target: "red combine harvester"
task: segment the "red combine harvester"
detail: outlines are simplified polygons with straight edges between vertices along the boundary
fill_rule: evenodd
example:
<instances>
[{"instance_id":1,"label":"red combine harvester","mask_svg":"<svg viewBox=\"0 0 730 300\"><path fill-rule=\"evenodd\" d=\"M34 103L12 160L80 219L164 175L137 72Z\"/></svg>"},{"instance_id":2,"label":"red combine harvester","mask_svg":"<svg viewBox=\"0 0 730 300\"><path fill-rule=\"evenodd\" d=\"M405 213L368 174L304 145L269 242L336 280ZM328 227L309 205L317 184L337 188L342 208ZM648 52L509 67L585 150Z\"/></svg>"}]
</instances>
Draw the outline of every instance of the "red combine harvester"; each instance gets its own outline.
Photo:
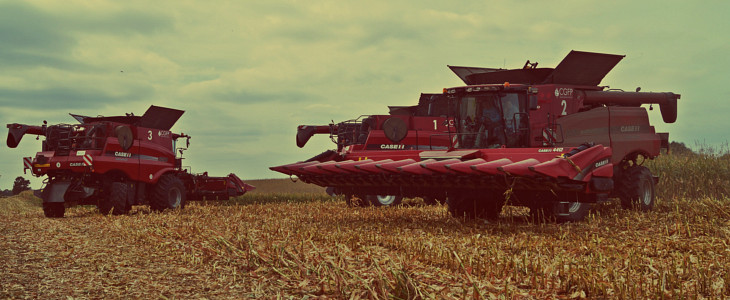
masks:
<instances>
[{"instance_id":1,"label":"red combine harvester","mask_svg":"<svg viewBox=\"0 0 730 300\"><path fill-rule=\"evenodd\" d=\"M102 214L126 214L132 205L149 204L153 210L159 211L184 207L186 200L221 199L242 195L255 187L245 183L233 173L225 177L210 177L206 174L191 174L182 167L182 155L189 145L190 135L171 133L170 129L185 111L155 106L151 106L143 116L128 115L107 117L91 117L70 114L81 124L64 124L33 126L14 123L8 125L7 147L16 148L24 134L43 136L42 149L36 156L23 158L25 170L30 169L33 175L39 177L46 175L45 186L38 196L43 199L43 207L46 217L63 217L66 207L78 204L97 205ZM178 147L177 140L185 138L185 147ZM176 158L176 149L181 156Z\"/></svg>"},{"instance_id":2,"label":"red combine harvester","mask_svg":"<svg viewBox=\"0 0 730 300\"><path fill-rule=\"evenodd\" d=\"M664 122L672 123L676 120L679 94L615 90L599 85L602 79L625 56L619 55L572 51L556 68L537 68L537 63L527 62L522 69L499 69L449 66L468 85L444 89L443 94L423 94L417 107L390 107L390 115L369 116L327 126L298 126L297 145L301 148L313 134L329 134L339 147L304 161L270 168L316 185L330 187L347 198L371 199L376 205L389 201L396 202L403 196L446 200L452 216L488 219L497 218L504 204L527 206L534 216L544 216L561 221L576 221L586 217L591 204L618 197L623 207L650 210L654 204L656 178L642 163L659 155L662 148L668 148L668 133L656 133L642 104L659 104Z\"/></svg>"}]
</instances>

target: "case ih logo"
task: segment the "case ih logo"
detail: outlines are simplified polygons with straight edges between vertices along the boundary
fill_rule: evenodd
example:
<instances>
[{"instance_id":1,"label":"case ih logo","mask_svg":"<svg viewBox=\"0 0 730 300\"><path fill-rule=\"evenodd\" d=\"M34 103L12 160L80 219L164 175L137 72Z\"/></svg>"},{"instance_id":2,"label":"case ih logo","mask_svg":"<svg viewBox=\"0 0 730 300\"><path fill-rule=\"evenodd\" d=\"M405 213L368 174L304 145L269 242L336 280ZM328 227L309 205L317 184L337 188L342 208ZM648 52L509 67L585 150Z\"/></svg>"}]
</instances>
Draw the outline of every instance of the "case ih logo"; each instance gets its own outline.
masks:
<instances>
[{"instance_id":1,"label":"case ih logo","mask_svg":"<svg viewBox=\"0 0 730 300\"><path fill-rule=\"evenodd\" d=\"M387 144L381 144L380 147L380 149L389 150L403 150L405 147L405 145Z\"/></svg>"},{"instance_id":2,"label":"case ih logo","mask_svg":"<svg viewBox=\"0 0 730 300\"><path fill-rule=\"evenodd\" d=\"M131 153L121 152L115 152L114 155L118 157L122 157L129 158L133 155Z\"/></svg>"},{"instance_id":3,"label":"case ih logo","mask_svg":"<svg viewBox=\"0 0 730 300\"><path fill-rule=\"evenodd\" d=\"M542 153L559 152L563 152L564 148L560 147L558 148L552 148L542 149L538 149L538 153Z\"/></svg>"},{"instance_id":4,"label":"case ih logo","mask_svg":"<svg viewBox=\"0 0 730 300\"><path fill-rule=\"evenodd\" d=\"M609 160L610 159L606 159L599 161L594 164L594 167L597 168L608 164Z\"/></svg>"}]
</instances>

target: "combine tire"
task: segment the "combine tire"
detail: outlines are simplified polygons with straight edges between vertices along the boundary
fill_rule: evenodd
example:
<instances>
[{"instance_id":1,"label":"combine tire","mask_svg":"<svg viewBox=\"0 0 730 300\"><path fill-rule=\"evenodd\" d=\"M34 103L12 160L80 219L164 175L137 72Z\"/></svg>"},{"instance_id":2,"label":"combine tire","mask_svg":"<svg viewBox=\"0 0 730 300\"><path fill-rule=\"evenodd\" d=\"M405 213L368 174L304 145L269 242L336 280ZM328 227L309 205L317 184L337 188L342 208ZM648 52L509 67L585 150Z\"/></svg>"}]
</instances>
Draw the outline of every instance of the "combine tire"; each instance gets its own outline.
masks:
<instances>
[{"instance_id":1,"label":"combine tire","mask_svg":"<svg viewBox=\"0 0 730 300\"><path fill-rule=\"evenodd\" d=\"M448 210L451 215L458 218L463 217L470 219L474 219L476 218L490 220L497 220L502 210L504 204L504 200L500 193L490 193L491 197L485 198L469 196L456 196L448 197L446 202L448 206Z\"/></svg>"},{"instance_id":2,"label":"combine tire","mask_svg":"<svg viewBox=\"0 0 730 300\"><path fill-rule=\"evenodd\" d=\"M121 182L113 182L108 197L99 201L98 207L101 214L106 215L110 213L113 215L120 215L127 214L129 209L127 202L128 195L129 189L128 185Z\"/></svg>"},{"instance_id":3,"label":"combine tire","mask_svg":"<svg viewBox=\"0 0 730 300\"><path fill-rule=\"evenodd\" d=\"M369 195L365 198L374 206L395 206L401 203L402 199L402 197L401 196L391 195Z\"/></svg>"},{"instance_id":4,"label":"combine tire","mask_svg":"<svg viewBox=\"0 0 730 300\"><path fill-rule=\"evenodd\" d=\"M175 176L171 174L166 174L161 177L155 187L153 192L153 196L150 202L151 208L156 211L162 211L166 209L180 209L184 207L186 199L186 191L183 182Z\"/></svg>"},{"instance_id":5,"label":"combine tire","mask_svg":"<svg viewBox=\"0 0 730 300\"><path fill-rule=\"evenodd\" d=\"M348 207L366 207L371 205L371 203L367 198L367 196L361 195L356 195L346 194L345 197L346 203Z\"/></svg>"},{"instance_id":6,"label":"combine tire","mask_svg":"<svg viewBox=\"0 0 730 300\"><path fill-rule=\"evenodd\" d=\"M556 222L560 223L567 222L578 222L584 220L589 213L591 208L591 203L571 202L557 202L552 205L552 214Z\"/></svg>"},{"instance_id":7,"label":"combine tire","mask_svg":"<svg viewBox=\"0 0 730 300\"><path fill-rule=\"evenodd\" d=\"M425 196L427 197L423 197L423 200L426 205L442 205L446 202L443 200L435 197L429 196Z\"/></svg>"},{"instance_id":8,"label":"combine tire","mask_svg":"<svg viewBox=\"0 0 730 300\"><path fill-rule=\"evenodd\" d=\"M63 202L44 202L43 205L44 215L49 218L61 218L64 216L65 212L65 207Z\"/></svg>"},{"instance_id":9,"label":"combine tire","mask_svg":"<svg viewBox=\"0 0 730 300\"><path fill-rule=\"evenodd\" d=\"M653 208L655 200L654 181L651 173L648 168L641 166L633 166L623 171L623 172L618 181L618 192L622 207L626 209L634 209L642 211L649 211Z\"/></svg>"},{"instance_id":10,"label":"combine tire","mask_svg":"<svg viewBox=\"0 0 730 300\"><path fill-rule=\"evenodd\" d=\"M551 193L548 195L547 193L538 198L537 202L530 206L530 213L531 219L535 222L545 222L547 221L560 223L569 222L578 222L584 220L589 213L592 207L591 203L561 201L561 199Z\"/></svg>"}]
</instances>

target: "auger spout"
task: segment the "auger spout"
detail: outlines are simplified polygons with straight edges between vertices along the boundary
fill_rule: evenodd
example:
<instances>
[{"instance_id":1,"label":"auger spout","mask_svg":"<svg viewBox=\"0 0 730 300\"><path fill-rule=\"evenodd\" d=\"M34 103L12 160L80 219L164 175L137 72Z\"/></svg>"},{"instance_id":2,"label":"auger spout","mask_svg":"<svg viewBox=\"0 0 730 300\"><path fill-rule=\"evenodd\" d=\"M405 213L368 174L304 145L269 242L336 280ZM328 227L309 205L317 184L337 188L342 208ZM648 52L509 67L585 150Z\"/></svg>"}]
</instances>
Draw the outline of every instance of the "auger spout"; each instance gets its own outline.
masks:
<instances>
[{"instance_id":1,"label":"auger spout","mask_svg":"<svg viewBox=\"0 0 730 300\"><path fill-rule=\"evenodd\" d=\"M330 134L333 127L327 125L318 126L314 125L300 125L297 129L296 141L298 148L302 148L314 134Z\"/></svg>"},{"instance_id":2,"label":"auger spout","mask_svg":"<svg viewBox=\"0 0 730 300\"><path fill-rule=\"evenodd\" d=\"M611 105L634 106L638 106L642 104L659 104L664 122L669 123L675 122L677 117L677 101L682 95L669 92L629 92L607 91L584 91L585 97L583 101L584 104L600 104Z\"/></svg>"},{"instance_id":3,"label":"auger spout","mask_svg":"<svg viewBox=\"0 0 730 300\"><path fill-rule=\"evenodd\" d=\"M46 126L36 126L14 123L12 124L7 124L8 132L7 140L6 142L8 147L12 148L16 148L24 135L27 134L32 134L42 136L46 136Z\"/></svg>"}]
</instances>

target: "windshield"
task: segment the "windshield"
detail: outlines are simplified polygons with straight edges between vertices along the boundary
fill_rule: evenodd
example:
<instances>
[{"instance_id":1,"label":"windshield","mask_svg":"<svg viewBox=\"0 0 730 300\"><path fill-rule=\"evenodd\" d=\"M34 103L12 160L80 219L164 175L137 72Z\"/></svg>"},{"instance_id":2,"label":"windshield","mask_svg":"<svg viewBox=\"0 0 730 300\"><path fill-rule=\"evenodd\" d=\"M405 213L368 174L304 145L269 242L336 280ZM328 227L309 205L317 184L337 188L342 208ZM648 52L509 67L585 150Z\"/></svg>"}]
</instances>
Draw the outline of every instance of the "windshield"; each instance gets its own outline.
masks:
<instances>
[{"instance_id":1,"label":"windshield","mask_svg":"<svg viewBox=\"0 0 730 300\"><path fill-rule=\"evenodd\" d=\"M524 94L510 93L492 93L479 95L469 95L461 98L459 102L459 148L498 148L503 146L508 147L519 147L524 146L526 142L525 138L529 131L526 109L526 98Z\"/></svg>"}]
</instances>

